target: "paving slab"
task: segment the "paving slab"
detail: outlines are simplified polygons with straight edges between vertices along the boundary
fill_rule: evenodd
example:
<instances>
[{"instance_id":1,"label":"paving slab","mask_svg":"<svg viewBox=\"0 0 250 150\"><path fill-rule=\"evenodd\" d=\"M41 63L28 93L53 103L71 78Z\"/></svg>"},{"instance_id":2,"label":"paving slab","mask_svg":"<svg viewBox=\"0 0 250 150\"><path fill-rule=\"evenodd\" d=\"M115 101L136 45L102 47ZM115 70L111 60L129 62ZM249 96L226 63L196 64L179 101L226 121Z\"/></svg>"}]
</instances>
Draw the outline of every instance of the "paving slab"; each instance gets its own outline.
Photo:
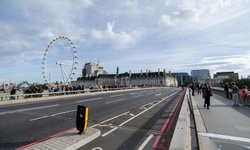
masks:
<instances>
[{"instance_id":1,"label":"paving slab","mask_svg":"<svg viewBox=\"0 0 250 150\"><path fill-rule=\"evenodd\" d=\"M80 132L74 128L67 131L62 133L63 134L58 134L47 138L30 144L23 147L16 149L19 150L45 150L43 149L52 150L74 150L79 148L92 141L100 136L101 134L100 130L93 128L87 128L87 130L80 135L76 133Z\"/></svg>"},{"instance_id":2,"label":"paving slab","mask_svg":"<svg viewBox=\"0 0 250 150\"><path fill-rule=\"evenodd\" d=\"M216 145L217 148L212 149L231 150L235 149L240 150L250 150L250 109L247 107L242 105L238 106L233 106L232 100L227 99L221 96L214 94L210 100L211 104L210 109L204 108L204 100L201 95L196 94L195 96L192 96L194 103L194 112L196 112L195 117L196 122L199 145L201 149L207 149L210 144L206 143L212 141L212 143Z\"/></svg>"}]
</instances>

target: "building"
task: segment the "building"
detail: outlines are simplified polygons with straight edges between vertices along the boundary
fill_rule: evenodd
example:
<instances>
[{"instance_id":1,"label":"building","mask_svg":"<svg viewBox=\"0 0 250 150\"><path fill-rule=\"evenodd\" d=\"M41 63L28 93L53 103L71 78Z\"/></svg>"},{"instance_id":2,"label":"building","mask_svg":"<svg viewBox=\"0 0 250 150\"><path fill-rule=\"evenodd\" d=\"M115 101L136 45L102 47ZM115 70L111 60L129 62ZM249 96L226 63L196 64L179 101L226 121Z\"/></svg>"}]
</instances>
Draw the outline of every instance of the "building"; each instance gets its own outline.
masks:
<instances>
[{"instance_id":1,"label":"building","mask_svg":"<svg viewBox=\"0 0 250 150\"><path fill-rule=\"evenodd\" d=\"M82 77L86 77L97 76L100 74L107 74L107 72L102 68L104 67L98 66L100 65L92 62L90 62L85 64L83 69L82 72Z\"/></svg>"},{"instance_id":2,"label":"building","mask_svg":"<svg viewBox=\"0 0 250 150\"><path fill-rule=\"evenodd\" d=\"M158 72L149 72L149 71L138 73L131 73L131 71L123 73L124 74L100 74L96 76L86 76L77 78L77 81L70 83L74 86L83 85L86 87L98 87L102 86L103 87L116 87L118 86L122 87L139 86L145 87L152 86L168 86L175 87L179 84L178 83L174 76L170 73L166 73L165 70L161 73L159 69Z\"/></svg>"},{"instance_id":3,"label":"building","mask_svg":"<svg viewBox=\"0 0 250 150\"><path fill-rule=\"evenodd\" d=\"M178 82L178 86L184 85L185 86L186 86L191 83L191 77L188 73L182 72L178 73L172 73L172 75L176 78Z\"/></svg>"},{"instance_id":4,"label":"building","mask_svg":"<svg viewBox=\"0 0 250 150\"><path fill-rule=\"evenodd\" d=\"M200 70L191 70L191 76L192 82L205 82L209 80L211 80L210 71L207 69L202 69Z\"/></svg>"},{"instance_id":5,"label":"building","mask_svg":"<svg viewBox=\"0 0 250 150\"><path fill-rule=\"evenodd\" d=\"M222 79L229 78L234 80L238 80L239 78L239 74L238 73L234 73L233 71L229 72L218 72L215 74L214 75L214 79L221 78L221 79L224 78Z\"/></svg>"},{"instance_id":6,"label":"building","mask_svg":"<svg viewBox=\"0 0 250 150\"><path fill-rule=\"evenodd\" d=\"M234 73L233 71L229 72L218 72L215 74L214 75L213 83L215 84L219 84L221 82L225 79L227 78L235 80L238 80L239 78L239 77L238 73Z\"/></svg>"}]
</instances>

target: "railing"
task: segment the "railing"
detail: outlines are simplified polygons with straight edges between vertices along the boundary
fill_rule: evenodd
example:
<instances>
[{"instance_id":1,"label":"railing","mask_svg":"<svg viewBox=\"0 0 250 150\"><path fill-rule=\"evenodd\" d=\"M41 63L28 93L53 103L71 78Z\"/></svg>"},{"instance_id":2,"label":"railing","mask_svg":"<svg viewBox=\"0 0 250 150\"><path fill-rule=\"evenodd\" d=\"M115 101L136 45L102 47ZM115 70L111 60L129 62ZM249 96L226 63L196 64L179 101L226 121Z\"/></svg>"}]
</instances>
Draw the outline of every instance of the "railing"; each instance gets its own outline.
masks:
<instances>
[{"instance_id":1,"label":"railing","mask_svg":"<svg viewBox=\"0 0 250 150\"><path fill-rule=\"evenodd\" d=\"M224 88L220 87L212 87L212 90L216 90L224 93L224 91L225 93ZM233 89L229 88L229 94L231 98L232 96L231 97L232 91L232 90ZM248 91L248 100L250 97L250 91Z\"/></svg>"},{"instance_id":2,"label":"railing","mask_svg":"<svg viewBox=\"0 0 250 150\"><path fill-rule=\"evenodd\" d=\"M38 98L45 97L45 98L57 96L61 96L77 94L83 94L97 92L111 91L124 90L131 89L135 89L135 87L124 87L122 88L114 88L96 89L90 89L80 90L68 91L50 92L36 93L27 94L19 93L12 95L5 93L7 94L2 93L1 95L0 93L0 101L9 100L30 99L28 98Z\"/></svg>"}]
</instances>

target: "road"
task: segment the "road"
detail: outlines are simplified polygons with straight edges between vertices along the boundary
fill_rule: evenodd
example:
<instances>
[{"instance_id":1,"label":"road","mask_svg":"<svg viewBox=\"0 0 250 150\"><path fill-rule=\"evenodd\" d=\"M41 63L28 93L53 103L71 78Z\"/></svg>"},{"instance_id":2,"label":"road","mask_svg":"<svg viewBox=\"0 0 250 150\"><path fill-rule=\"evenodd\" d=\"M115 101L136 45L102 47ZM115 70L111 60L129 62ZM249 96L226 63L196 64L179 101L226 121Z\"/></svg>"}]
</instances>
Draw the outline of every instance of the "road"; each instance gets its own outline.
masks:
<instances>
[{"instance_id":1,"label":"road","mask_svg":"<svg viewBox=\"0 0 250 150\"><path fill-rule=\"evenodd\" d=\"M181 89L177 88L163 87L165 88L158 88L135 90L127 90L115 92L92 93L89 95L85 95L67 98L25 103L3 106L0 107L0 117L1 121L0 126L0 149L14 149L34 142L58 133L76 127L76 111L77 105L84 105L89 107L89 127L93 127L101 130L101 137L100 137L79 149L132 149L144 147L148 149L167 148L170 142L178 112L182 102L181 96L182 94Z\"/></svg>"}]
</instances>

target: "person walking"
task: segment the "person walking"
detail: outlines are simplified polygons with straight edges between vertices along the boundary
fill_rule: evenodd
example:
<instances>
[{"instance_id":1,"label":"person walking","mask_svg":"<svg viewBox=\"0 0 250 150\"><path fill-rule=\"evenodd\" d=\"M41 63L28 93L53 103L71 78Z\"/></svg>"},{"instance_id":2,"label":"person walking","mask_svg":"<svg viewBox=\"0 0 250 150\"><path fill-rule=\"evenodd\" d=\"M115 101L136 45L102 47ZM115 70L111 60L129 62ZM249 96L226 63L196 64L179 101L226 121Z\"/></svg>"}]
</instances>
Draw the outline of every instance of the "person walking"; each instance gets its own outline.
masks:
<instances>
[{"instance_id":1,"label":"person walking","mask_svg":"<svg viewBox=\"0 0 250 150\"><path fill-rule=\"evenodd\" d=\"M198 94L201 94L203 84L201 83L199 83L198 90Z\"/></svg>"},{"instance_id":2,"label":"person walking","mask_svg":"<svg viewBox=\"0 0 250 150\"><path fill-rule=\"evenodd\" d=\"M210 100L211 92L211 88L210 84L206 83L204 83L202 89L202 96L205 100L204 101L204 108L208 107L207 108L207 109L211 109L209 108L210 106Z\"/></svg>"},{"instance_id":3,"label":"person walking","mask_svg":"<svg viewBox=\"0 0 250 150\"><path fill-rule=\"evenodd\" d=\"M16 93L16 87L14 86L11 91L10 94L11 95L15 95ZM10 100L15 100L15 96L10 96Z\"/></svg>"},{"instance_id":4,"label":"person walking","mask_svg":"<svg viewBox=\"0 0 250 150\"><path fill-rule=\"evenodd\" d=\"M195 86L193 82L191 85L192 92L192 96L194 96L194 94Z\"/></svg>"},{"instance_id":5,"label":"person walking","mask_svg":"<svg viewBox=\"0 0 250 150\"><path fill-rule=\"evenodd\" d=\"M227 81L224 86L224 90L227 98L229 98L229 86Z\"/></svg>"},{"instance_id":6,"label":"person walking","mask_svg":"<svg viewBox=\"0 0 250 150\"><path fill-rule=\"evenodd\" d=\"M243 89L241 90L241 94L240 98L243 99L243 105L245 105L246 101L247 103L248 97L248 90L247 86L243 86ZM249 103L249 105L250 105L250 104Z\"/></svg>"},{"instance_id":7,"label":"person walking","mask_svg":"<svg viewBox=\"0 0 250 150\"><path fill-rule=\"evenodd\" d=\"M232 84L232 99L234 103L234 106L239 106L239 99L238 95L239 91L240 91L238 87L235 83L235 82L230 83Z\"/></svg>"}]
</instances>

